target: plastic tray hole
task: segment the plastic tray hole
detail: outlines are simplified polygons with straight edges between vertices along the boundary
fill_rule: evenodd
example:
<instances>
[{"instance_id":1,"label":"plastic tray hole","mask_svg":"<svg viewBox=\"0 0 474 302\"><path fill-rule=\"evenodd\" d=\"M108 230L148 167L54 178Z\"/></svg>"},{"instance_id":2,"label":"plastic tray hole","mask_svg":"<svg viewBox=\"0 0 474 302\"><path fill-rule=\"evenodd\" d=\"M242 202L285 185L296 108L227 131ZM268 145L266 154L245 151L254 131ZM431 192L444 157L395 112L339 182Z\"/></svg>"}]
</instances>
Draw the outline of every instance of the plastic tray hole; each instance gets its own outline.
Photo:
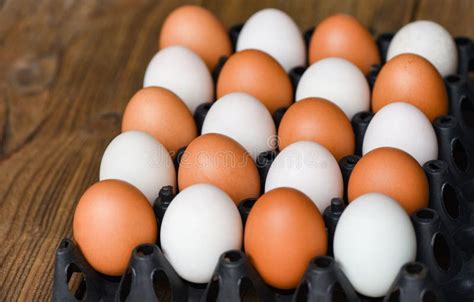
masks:
<instances>
[{"instance_id":1,"label":"plastic tray hole","mask_svg":"<svg viewBox=\"0 0 474 302\"><path fill-rule=\"evenodd\" d=\"M416 214L417 217L422 220L433 220L435 217L434 211L429 209L420 209Z\"/></svg>"},{"instance_id":2,"label":"plastic tray hole","mask_svg":"<svg viewBox=\"0 0 474 302\"><path fill-rule=\"evenodd\" d=\"M427 164L430 170L434 172L437 172L441 170L441 166L439 162L433 161L435 162L430 162Z\"/></svg>"},{"instance_id":3,"label":"plastic tray hole","mask_svg":"<svg viewBox=\"0 0 474 302\"><path fill-rule=\"evenodd\" d=\"M224 254L224 261L228 263L232 263L240 261L242 258L240 252L236 251L229 251Z\"/></svg>"},{"instance_id":4,"label":"plastic tray hole","mask_svg":"<svg viewBox=\"0 0 474 302\"><path fill-rule=\"evenodd\" d=\"M400 300L400 290L398 287L397 289L393 291L390 295L389 301L392 302L399 302Z\"/></svg>"},{"instance_id":5,"label":"plastic tray hole","mask_svg":"<svg viewBox=\"0 0 474 302\"><path fill-rule=\"evenodd\" d=\"M366 123L370 122L370 121L372 118L372 114L369 112L360 112L358 116L360 121Z\"/></svg>"},{"instance_id":6,"label":"plastic tray hole","mask_svg":"<svg viewBox=\"0 0 474 302\"><path fill-rule=\"evenodd\" d=\"M245 277L241 279L239 287L240 299L240 301L258 301L258 297L254 286L252 281L247 277Z\"/></svg>"},{"instance_id":7,"label":"plastic tray hole","mask_svg":"<svg viewBox=\"0 0 474 302\"><path fill-rule=\"evenodd\" d=\"M424 292L422 298L422 302L434 302L438 301L436 294L432 291L429 290Z\"/></svg>"},{"instance_id":8,"label":"plastic tray hole","mask_svg":"<svg viewBox=\"0 0 474 302\"><path fill-rule=\"evenodd\" d=\"M120 295L119 293L120 301L122 302L126 301L127 298L130 292L131 285L132 279L132 273L130 269L131 268L128 268L121 282L120 287Z\"/></svg>"},{"instance_id":9,"label":"plastic tray hole","mask_svg":"<svg viewBox=\"0 0 474 302\"><path fill-rule=\"evenodd\" d=\"M72 263L68 266L67 271L67 279L68 289L71 294L78 300L79 300L83 301L86 295L86 284L83 272L80 269L76 264Z\"/></svg>"},{"instance_id":10,"label":"plastic tray hole","mask_svg":"<svg viewBox=\"0 0 474 302\"><path fill-rule=\"evenodd\" d=\"M153 274L153 286L155 294L159 302L160 301L172 301L172 293L169 280L164 271L160 270L156 270Z\"/></svg>"},{"instance_id":11,"label":"plastic tray hole","mask_svg":"<svg viewBox=\"0 0 474 302\"><path fill-rule=\"evenodd\" d=\"M443 271L447 271L450 267L450 254L449 247L444 237L444 236L439 233L438 233L434 236L432 245L435 258L438 265Z\"/></svg>"},{"instance_id":12,"label":"plastic tray hole","mask_svg":"<svg viewBox=\"0 0 474 302\"><path fill-rule=\"evenodd\" d=\"M69 247L71 243L70 240L66 239L65 239L61 241L59 247L59 248L64 249L70 248Z\"/></svg>"},{"instance_id":13,"label":"plastic tray hole","mask_svg":"<svg viewBox=\"0 0 474 302\"><path fill-rule=\"evenodd\" d=\"M308 301L308 297L309 291L308 285L306 281L303 281L298 288L296 293L296 297L295 301L298 302L304 302Z\"/></svg>"},{"instance_id":14,"label":"plastic tray hole","mask_svg":"<svg viewBox=\"0 0 474 302\"><path fill-rule=\"evenodd\" d=\"M421 264L417 263L410 263L405 266L405 271L409 274L413 275L417 275L421 273L424 269L424 268Z\"/></svg>"},{"instance_id":15,"label":"plastic tray hole","mask_svg":"<svg viewBox=\"0 0 474 302\"><path fill-rule=\"evenodd\" d=\"M452 122L453 121L451 117L447 116L444 116L439 119L439 123L443 125L450 125Z\"/></svg>"},{"instance_id":16,"label":"plastic tray hole","mask_svg":"<svg viewBox=\"0 0 474 302\"><path fill-rule=\"evenodd\" d=\"M214 276L209 286L206 299L206 302L212 302L216 301L219 293L219 278L218 276Z\"/></svg>"},{"instance_id":17,"label":"plastic tray hole","mask_svg":"<svg viewBox=\"0 0 474 302\"><path fill-rule=\"evenodd\" d=\"M348 299L345 293L345 292L339 282L336 282L333 287L332 296L332 301L335 302L344 302L348 301Z\"/></svg>"},{"instance_id":18,"label":"plastic tray hole","mask_svg":"<svg viewBox=\"0 0 474 302\"><path fill-rule=\"evenodd\" d=\"M466 46L470 44L471 42L470 38L464 37L458 37L454 39L456 40L455 41L458 46Z\"/></svg>"},{"instance_id":19,"label":"plastic tray hole","mask_svg":"<svg viewBox=\"0 0 474 302\"><path fill-rule=\"evenodd\" d=\"M447 76L445 80L446 80L447 83L452 84L457 83L461 81L461 78L457 75L451 75Z\"/></svg>"},{"instance_id":20,"label":"plastic tray hole","mask_svg":"<svg viewBox=\"0 0 474 302\"><path fill-rule=\"evenodd\" d=\"M474 100L468 97L463 97L461 100L461 108L462 118L466 126L473 128L474 126Z\"/></svg>"},{"instance_id":21,"label":"plastic tray hole","mask_svg":"<svg viewBox=\"0 0 474 302\"><path fill-rule=\"evenodd\" d=\"M446 211L451 218L455 219L459 217L459 202L457 196L457 192L454 188L454 187L447 183L442 187L442 192L443 204Z\"/></svg>"},{"instance_id":22,"label":"plastic tray hole","mask_svg":"<svg viewBox=\"0 0 474 302\"><path fill-rule=\"evenodd\" d=\"M143 257L148 256L152 254L153 254L154 250L153 246L149 245L142 245L137 248L136 253L139 257Z\"/></svg>"},{"instance_id":23,"label":"plastic tray hole","mask_svg":"<svg viewBox=\"0 0 474 302\"><path fill-rule=\"evenodd\" d=\"M322 268L323 269L327 268L332 264L332 260L330 258L324 257L319 257L313 260L314 265L318 268Z\"/></svg>"},{"instance_id":24,"label":"plastic tray hole","mask_svg":"<svg viewBox=\"0 0 474 302\"><path fill-rule=\"evenodd\" d=\"M462 143L457 139L455 139L452 144L451 147L451 155L456 166L460 171L465 172L466 172L468 168L469 162L465 149Z\"/></svg>"}]
</instances>

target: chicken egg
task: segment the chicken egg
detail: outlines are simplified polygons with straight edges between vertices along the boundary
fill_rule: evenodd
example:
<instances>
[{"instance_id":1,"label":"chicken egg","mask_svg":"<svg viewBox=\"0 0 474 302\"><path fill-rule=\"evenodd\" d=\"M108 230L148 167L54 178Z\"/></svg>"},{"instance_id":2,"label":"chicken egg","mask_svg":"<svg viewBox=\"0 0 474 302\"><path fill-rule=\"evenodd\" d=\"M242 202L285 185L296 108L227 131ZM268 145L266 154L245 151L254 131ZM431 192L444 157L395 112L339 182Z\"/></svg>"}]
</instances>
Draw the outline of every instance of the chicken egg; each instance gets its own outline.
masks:
<instances>
[{"instance_id":1,"label":"chicken egg","mask_svg":"<svg viewBox=\"0 0 474 302\"><path fill-rule=\"evenodd\" d=\"M280 123L278 131L279 141L279 148L283 149L294 142L306 140L314 141L326 147L338 161L343 157L354 153L355 143L354 133L350 122L342 110L333 103L321 98L306 98L295 103L286 111Z\"/></svg>"},{"instance_id":2,"label":"chicken egg","mask_svg":"<svg viewBox=\"0 0 474 302\"><path fill-rule=\"evenodd\" d=\"M100 166L100 180L111 179L118 179L123 180L135 186L144 194L151 204L153 204L161 188L165 186L171 186L176 187L176 172L171 157L165 147L150 134L140 131L128 131L122 133L113 139L107 147L103 155Z\"/></svg>"},{"instance_id":3,"label":"chicken egg","mask_svg":"<svg viewBox=\"0 0 474 302\"><path fill-rule=\"evenodd\" d=\"M367 81L363 73L352 63L342 58L326 58L320 60L313 64L305 71L300 80L296 90L296 99L297 101L310 97L318 97L326 99L338 105L350 120L357 113L363 111L368 111L370 107L370 89Z\"/></svg>"},{"instance_id":4,"label":"chicken egg","mask_svg":"<svg viewBox=\"0 0 474 302\"><path fill-rule=\"evenodd\" d=\"M210 70L214 68L220 57L230 55L232 51L232 47L230 39L224 26L210 11L202 7L191 5L184 5L176 9L169 14L162 25L159 42L160 49L175 45L181 45L190 49L200 56L205 62Z\"/></svg>"},{"instance_id":5,"label":"chicken egg","mask_svg":"<svg viewBox=\"0 0 474 302\"><path fill-rule=\"evenodd\" d=\"M145 196L133 186L123 181L117 180L104 180L96 183L86 190L76 207L73 220L73 237L88 263L97 271L107 275L118 276L124 273L133 249L140 244L155 243L157 236L157 223L153 210Z\"/></svg>"},{"instance_id":6,"label":"chicken egg","mask_svg":"<svg viewBox=\"0 0 474 302\"><path fill-rule=\"evenodd\" d=\"M188 145L197 135L197 129L192 114L180 98L170 91L161 87L148 87L140 90L131 98L124 112L122 123L122 132L133 130L138 130L146 132L152 135L165 146L166 149L174 156L178 149Z\"/></svg>"},{"instance_id":7,"label":"chicken egg","mask_svg":"<svg viewBox=\"0 0 474 302\"><path fill-rule=\"evenodd\" d=\"M395 102L406 102L412 104L422 111L432 121L437 117L448 113L448 96L443 79L433 65L425 59L415 54L401 54L391 59L381 69L374 84L372 96L372 108L375 113L386 105Z\"/></svg>"},{"instance_id":8,"label":"chicken egg","mask_svg":"<svg viewBox=\"0 0 474 302\"><path fill-rule=\"evenodd\" d=\"M264 194L256 201L249 214L246 224L244 238L244 244L245 250L251 262L267 284L280 289L288 289L295 288L302 277L311 258L326 254L327 248L327 236L324 222L319 210L307 196L299 191L291 188L277 188Z\"/></svg>"},{"instance_id":9,"label":"chicken egg","mask_svg":"<svg viewBox=\"0 0 474 302\"><path fill-rule=\"evenodd\" d=\"M236 50L239 51L247 49L257 49L266 52L278 61L288 73L293 68L299 66L304 66L306 62L306 51L303 37L296 23L283 11L273 8L267 8L257 12L246 21L240 33L237 41Z\"/></svg>"},{"instance_id":10,"label":"chicken egg","mask_svg":"<svg viewBox=\"0 0 474 302\"><path fill-rule=\"evenodd\" d=\"M182 46L175 45L161 49L151 60L146 69L144 79L144 87L155 86L165 87L177 95L187 106L193 114L198 105L213 101L214 93L214 84L210 73L205 63L199 56L189 49Z\"/></svg>"},{"instance_id":11,"label":"chicken egg","mask_svg":"<svg viewBox=\"0 0 474 302\"><path fill-rule=\"evenodd\" d=\"M232 92L245 92L254 96L263 103L272 115L278 108L287 107L293 102L293 89L288 75L280 64L269 55L261 51L252 49L237 52L228 59L221 70L217 83L217 97L219 98Z\"/></svg>"},{"instance_id":12,"label":"chicken egg","mask_svg":"<svg viewBox=\"0 0 474 302\"><path fill-rule=\"evenodd\" d=\"M261 152L272 150L276 148L276 130L272 117L264 105L256 98L246 93L240 92L235 92L226 95L217 100L206 115L202 128L202 134L211 133L219 133L230 137L242 145L252 157L254 161Z\"/></svg>"},{"instance_id":13,"label":"chicken egg","mask_svg":"<svg viewBox=\"0 0 474 302\"><path fill-rule=\"evenodd\" d=\"M237 208L231 198L221 190L211 184L197 184L189 187L180 192L171 202L164 215L160 232L161 246L164 254L180 277L188 281L196 283L206 283L210 281L214 270L221 254L229 250L240 249L242 244L242 222Z\"/></svg>"},{"instance_id":14,"label":"chicken egg","mask_svg":"<svg viewBox=\"0 0 474 302\"><path fill-rule=\"evenodd\" d=\"M415 232L409 217L403 208L393 199L383 194L377 193L367 193L357 198L348 205L342 214L336 227L334 238L334 257L357 292L370 297L380 297L387 294L401 267L408 262L415 260L416 252L416 241Z\"/></svg>"},{"instance_id":15,"label":"chicken egg","mask_svg":"<svg viewBox=\"0 0 474 302\"><path fill-rule=\"evenodd\" d=\"M198 137L190 143L182 156L178 171L178 184L180 191L192 185L200 183L209 183L216 186L228 194L234 201L238 205L243 199L259 197L260 188L260 180L258 171L254 161L247 151L241 145L231 138L221 134L213 133L209 133Z\"/></svg>"},{"instance_id":16,"label":"chicken egg","mask_svg":"<svg viewBox=\"0 0 474 302\"><path fill-rule=\"evenodd\" d=\"M277 156L270 167L267 176L265 184L265 192L280 187L290 187L299 190L308 196L317 206L320 212L323 212L330 204L331 199L335 197L342 197L343 193L343 184L342 175L338 163L331 153L322 145L312 141L298 141L284 148Z\"/></svg>"},{"instance_id":17,"label":"chicken egg","mask_svg":"<svg viewBox=\"0 0 474 302\"><path fill-rule=\"evenodd\" d=\"M352 16L344 14L337 14L326 18L318 24L314 31L310 41L309 52L309 60L310 64L322 59L330 57L341 57L353 63L367 76L373 64L380 64L380 55L375 41L370 33L365 26Z\"/></svg>"},{"instance_id":18,"label":"chicken egg","mask_svg":"<svg viewBox=\"0 0 474 302\"><path fill-rule=\"evenodd\" d=\"M392 147L400 149L413 156L421 166L429 160L437 159L438 153L438 144L436 135L432 125L426 116L421 111L411 104L400 102L396 102L385 106L376 113L370 122L365 133L363 143L363 155L379 147Z\"/></svg>"},{"instance_id":19,"label":"chicken egg","mask_svg":"<svg viewBox=\"0 0 474 302\"><path fill-rule=\"evenodd\" d=\"M434 22L425 20L419 20L410 23L401 28L392 39L389 46L387 54L387 61L398 55L404 53L410 53L419 55L425 58L433 64L440 74L444 77L453 74L457 73L458 55L456 45L450 33L440 25Z\"/></svg>"},{"instance_id":20,"label":"chicken egg","mask_svg":"<svg viewBox=\"0 0 474 302\"><path fill-rule=\"evenodd\" d=\"M366 193L375 192L382 193L391 197L398 202L407 212L410 215L418 209L428 207L429 193L428 180L423 169L415 159L407 153L401 150L389 147L380 147L369 152L358 161L350 175L348 186L348 198L350 203L360 196Z\"/></svg>"}]
</instances>

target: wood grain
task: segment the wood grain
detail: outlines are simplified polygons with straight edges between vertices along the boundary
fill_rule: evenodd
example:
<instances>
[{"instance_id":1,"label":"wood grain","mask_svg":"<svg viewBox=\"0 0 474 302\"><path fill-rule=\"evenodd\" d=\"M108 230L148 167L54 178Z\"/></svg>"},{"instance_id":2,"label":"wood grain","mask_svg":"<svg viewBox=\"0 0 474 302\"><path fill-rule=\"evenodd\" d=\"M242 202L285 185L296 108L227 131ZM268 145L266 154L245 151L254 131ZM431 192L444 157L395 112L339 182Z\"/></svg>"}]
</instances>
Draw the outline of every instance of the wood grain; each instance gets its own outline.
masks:
<instances>
[{"instance_id":1,"label":"wood grain","mask_svg":"<svg viewBox=\"0 0 474 302\"><path fill-rule=\"evenodd\" d=\"M446 26L453 34L474 36L472 16L473 1L432 1L398 0L326 1L273 1L213 0L193 1L113 0L93 1L55 0L0 0L0 270L0 301L42 301L51 299L54 251L61 238L71 235L71 220L76 202L87 187L98 179L98 168L102 153L109 141L119 133L121 114L127 101L141 86L145 67L157 49L157 42L160 26L167 13L182 3L201 4L209 8L229 26L243 21L257 10L266 7L274 7L286 10L297 22L303 31L331 13L342 12L353 14L376 33L394 31L414 18L432 19Z\"/></svg>"}]
</instances>

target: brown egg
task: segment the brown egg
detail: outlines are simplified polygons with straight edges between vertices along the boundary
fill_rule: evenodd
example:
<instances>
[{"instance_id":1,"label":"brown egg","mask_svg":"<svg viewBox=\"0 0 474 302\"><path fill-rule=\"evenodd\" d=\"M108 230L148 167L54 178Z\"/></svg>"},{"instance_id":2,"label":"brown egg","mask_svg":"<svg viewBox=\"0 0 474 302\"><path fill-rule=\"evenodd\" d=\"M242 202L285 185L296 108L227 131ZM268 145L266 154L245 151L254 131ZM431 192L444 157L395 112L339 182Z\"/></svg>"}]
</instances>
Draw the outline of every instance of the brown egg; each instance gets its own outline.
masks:
<instances>
[{"instance_id":1,"label":"brown egg","mask_svg":"<svg viewBox=\"0 0 474 302\"><path fill-rule=\"evenodd\" d=\"M116 180L103 180L92 185L82 196L75 210L73 221L73 236L88 263L97 271L106 275L119 276L125 271L132 251L137 245L147 243L155 243L157 236L157 222L152 208L148 200L138 189L124 181Z\"/></svg>"},{"instance_id":2,"label":"brown egg","mask_svg":"<svg viewBox=\"0 0 474 302\"><path fill-rule=\"evenodd\" d=\"M179 97L172 92L162 87L148 87L140 90L132 97L127 106L124 113L122 123L122 132L133 130L138 130L146 132L150 134L163 144L168 151L174 156L179 148L186 146L197 136L197 129L192 114L184 103Z\"/></svg>"},{"instance_id":3,"label":"brown egg","mask_svg":"<svg viewBox=\"0 0 474 302\"><path fill-rule=\"evenodd\" d=\"M280 289L290 289L296 287L301 279L310 260L316 256L324 255L327 250L327 235L323 219L317 207L306 195L295 189L289 188L276 188L261 196L252 208L247 219L244 236L244 244L245 250L251 262L267 284Z\"/></svg>"},{"instance_id":4,"label":"brown egg","mask_svg":"<svg viewBox=\"0 0 474 302\"><path fill-rule=\"evenodd\" d=\"M399 202L409 215L418 209L428 207L429 194L428 181L423 169L415 159L407 153L399 149L388 147L383 147L374 150L368 153L359 160L351 173L348 185L348 196L349 202L366 193L375 192L386 194Z\"/></svg>"},{"instance_id":5,"label":"brown egg","mask_svg":"<svg viewBox=\"0 0 474 302\"><path fill-rule=\"evenodd\" d=\"M310 40L309 53L309 60L310 64L322 59L329 57L341 57L355 64L366 75L370 72L371 65L380 63L380 55L374 39L368 30L355 18L349 15L342 14L338 14L326 18L322 22L318 24Z\"/></svg>"},{"instance_id":6,"label":"brown egg","mask_svg":"<svg viewBox=\"0 0 474 302\"><path fill-rule=\"evenodd\" d=\"M448 114L448 99L447 92L442 77L433 65L428 61L422 57L415 54L402 54L393 58L384 65L377 76L372 93L372 108L375 113L385 106L393 102L406 102L418 107L432 122L437 116Z\"/></svg>"},{"instance_id":7,"label":"brown egg","mask_svg":"<svg viewBox=\"0 0 474 302\"><path fill-rule=\"evenodd\" d=\"M220 134L210 133L198 137L193 141L189 145L182 156L178 172L178 184L180 191L194 184L203 183L209 183L218 187L227 193L234 201L238 205L243 199L259 197L260 188L260 180L258 171L254 162L251 157L243 147L234 140L226 136Z\"/></svg>"},{"instance_id":8,"label":"brown egg","mask_svg":"<svg viewBox=\"0 0 474 302\"><path fill-rule=\"evenodd\" d=\"M311 97L299 101L290 106L282 118L278 131L279 141L279 149L282 150L287 146L295 142L305 140L314 141L321 144L329 150L338 161L343 157L354 153L355 143L354 133L350 122L343 111L335 104L325 99Z\"/></svg>"},{"instance_id":9,"label":"brown egg","mask_svg":"<svg viewBox=\"0 0 474 302\"><path fill-rule=\"evenodd\" d=\"M279 108L283 107L287 107L293 102L293 90L289 77L281 65L269 55L261 51L253 49L238 52L232 55L224 65L220 73L217 83L217 99L231 92L246 92L254 96L262 102L272 114Z\"/></svg>"},{"instance_id":10,"label":"brown egg","mask_svg":"<svg viewBox=\"0 0 474 302\"><path fill-rule=\"evenodd\" d=\"M168 15L163 24L160 35L160 49L173 45L182 45L192 50L200 56L206 63L209 69L213 69L221 56L229 56L232 52L232 47L230 39L224 26L219 19L208 10L202 7L191 5L185 5L176 9Z\"/></svg>"}]
</instances>

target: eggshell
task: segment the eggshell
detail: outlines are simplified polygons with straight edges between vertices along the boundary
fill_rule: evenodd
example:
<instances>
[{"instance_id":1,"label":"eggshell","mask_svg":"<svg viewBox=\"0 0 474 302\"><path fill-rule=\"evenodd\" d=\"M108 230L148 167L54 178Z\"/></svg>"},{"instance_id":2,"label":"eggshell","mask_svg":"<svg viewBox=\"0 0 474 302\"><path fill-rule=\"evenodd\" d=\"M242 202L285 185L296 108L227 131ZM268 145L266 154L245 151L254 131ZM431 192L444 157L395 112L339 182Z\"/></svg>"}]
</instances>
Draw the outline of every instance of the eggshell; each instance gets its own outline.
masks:
<instances>
[{"instance_id":1,"label":"eggshell","mask_svg":"<svg viewBox=\"0 0 474 302\"><path fill-rule=\"evenodd\" d=\"M437 159L438 153L438 144L436 135L432 125L425 115L413 105L406 103L398 102L389 104L377 112L370 122L365 133L363 143L363 153L364 155L373 150L380 147L392 147L400 149L408 153L416 159L421 166L429 160Z\"/></svg>"},{"instance_id":2,"label":"eggshell","mask_svg":"<svg viewBox=\"0 0 474 302\"><path fill-rule=\"evenodd\" d=\"M267 284L277 288L288 289L296 287L302 277L311 258L325 254L327 250L327 236L323 219L318 209L308 197L299 191L291 188L277 188L266 193L259 198L251 210L246 223L244 242L245 250L251 262Z\"/></svg>"},{"instance_id":3,"label":"eggshell","mask_svg":"<svg viewBox=\"0 0 474 302\"><path fill-rule=\"evenodd\" d=\"M196 283L206 283L210 281L216 265L221 254L229 250L241 248L242 240L242 223L239 212L231 198L221 190L211 184L197 184L189 187L179 193L173 200L167 209L163 218L160 234L162 250L165 256L179 275L186 280Z\"/></svg>"},{"instance_id":4,"label":"eggshell","mask_svg":"<svg viewBox=\"0 0 474 302\"><path fill-rule=\"evenodd\" d=\"M140 90L131 98L124 112L122 123L122 132L133 130L138 130L146 132L152 135L165 146L165 147L173 156L182 147L187 146L197 135L197 131L195 122L191 113L184 103L173 92L161 87L148 87Z\"/></svg>"},{"instance_id":5,"label":"eggshell","mask_svg":"<svg viewBox=\"0 0 474 302\"><path fill-rule=\"evenodd\" d=\"M306 140L314 141L326 147L338 161L343 157L354 153L355 143L354 133L350 122L342 110L331 102L321 98L307 98L293 104L286 112L281 120L278 132L279 138L279 148L283 149L294 142Z\"/></svg>"},{"instance_id":6,"label":"eggshell","mask_svg":"<svg viewBox=\"0 0 474 302\"><path fill-rule=\"evenodd\" d=\"M221 70L217 83L217 97L220 98L225 95L232 92L245 92L254 96L262 102L272 114L278 109L282 107L287 107L293 102L293 89L289 77L281 65L269 55L261 51L252 49L237 52L228 59Z\"/></svg>"},{"instance_id":7,"label":"eggshell","mask_svg":"<svg viewBox=\"0 0 474 302\"><path fill-rule=\"evenodd\" d=\"M251 157L239 143L228 137L220 134L210 133L198 137L187 147L181 159L178 174L178 184L180 191L194 184L201 183L209 183L214 185L226 192L234 201L238 205L243 199L259 197L260 187L260 180L258 171L254 162Z\"/></svg>"},{"instance_id":8,"label":"eggshell","mask_svg":"<svg viewBox=\"0 0 474 302\"><path fill-rule=\"evenodd\" d=\"M181 45L190 49L200 56L206 63L209 69L213 69L217 63L220 57L230 55L232 51L232 46L225 27L210 11L202 7L191 5L185 5L179 7L171 12L167 17L162 25L159 44L161 49L174 45Z\"/></svg>"},{"instance_id":9,"label":"eggshell","mask_svg":"<svg viewBox=\"0 0 474 302\"><path fill-rule=\"evenodd\" d=\"M302 66L306 65L306 51L303 36L295 22L283 11L273 8L267 8L257 12L246 21L238 37L236 48L238 52L245 49L257 49L266 52L278 61L284 68L287 72L297 66Z\"/></svg>"},{"instance_id":10,"label":"eggshell","mask_svg":"<svg viewBox=\"0 0 474 302\"><path fill-rule=\"evenodd\" d=\"M412 104L425 113L429 120L433 121L437 116L448 114L448 97L444 82L440 75L433 65L423 58L414 54L402 54L393 58L385 64L379 73L375 82L372 95L372 110L376 112L386 105L395 102L406 102Z\"/></svg>"},{"instance_id":11,"label":"eggshell","mask_svg":"<svg viewBox=\"0 0 474 302\"><path fill-rule=\"evenodd\" d=\"M189 49L182 46L175 45L161 49L151 60L146 69L144 79L144 87L154 86L158 86L166 88L175 93L187 106L193 114L195 110L201 103L213 102L214 90L214 84L210 73L205 63L199 56Z\"/></svg>"},{"instance_id":12,"label":"eggshell","mask_svg":"<svg viewBox=\"0 0 474 302\"><path fill-rule=\"evenodd\" d=\"M369 152L358 161L351 173L348 185L348 198L350 202L362 195L371 192L377 192L382 193L391 197L398 202L407 212L410 216L417 209L428 207L429 195L428 181L423 169L414 158L407 153L398 149L387 147L382 147Z\"/></svg>"},{"instance_id":13,"label":"eggshell","mask_svg":"<svg viewBox=\"0 0 474 302\"><path fill-rule=\"evenodd\" d=\"M290 187L299 190L308 196L317 206L321 213L330 205L331 198L343 196L343 184L342 175L337 162L330 152L322 145L312 141L299 141L288 146L279 153L273 162L268 172L265 184L265 192L280 187Z\"/></svg>"},{"instance_id":14,"label":"eggshell","mask_svg":"<svg viewBox=\"0 0 474 302\"><path fill-rule=\"evenodd\" d=\"M408 53L417 54L425 58L433 64L440 74L444 77L456 73L458 64L458 55L456 45L453 38L447 30L440 25L434 22L425 20L419 20L409 23L401 28L392 39L387 52L387 60L390 60L396 56L403 53Z\"/></svg>"},{"instance_id":15,"label":"eggshell","mask_svg":"<svg viewBox=\"0 0 474 302\"><path fill-rule=\"evenodd\" d=\"M376 44L372 36L365 26L352 16L343 14L339 14L328 17L318 24L314 31L310 41L309 52L309 60L310 64L322 59L329 57L340 57L346 59L354 64L366 75L368 74L372 65L380 63L380 55Z\"/></svg>"},{"instance_id":16,"label":"eggshell","mask_svg":"<svg viewBox=\"0 0 474 302\"><path fill-rule=\"evenodd\" d=\"M103 155L100 166L100 180L111 179L118 179L123 180L137 187L146 197L153 204L161 188L165 186L171 186L176 187L176 172L171 158L165 147L153 137L147 133L140 131L128 131L122 133L113 139L107 147Z\"/></svg>"},{"instance_id":17,"label":"eggshell","mask_svg":"<svg viewBox=\"0 0 474 302\"><path fill-rule=\"evenodd\" d=\"M357 113L363 111L368 111L370 107L370 89L366 79L362 72L353 63L341 58L327 58L318 61L310 66L303 74L296 89L296 99L297 101L310 97L318 97L326 99L334 103L341 108L350 120Z\"/></svg>"},{"instance_id":18,"label":"eggshell","mask_svg":"<svg viewBox=\"0 0 474 302\"><path fill-rule=\"evenodd\" d=\"M202 128L202 134L211 133L219 133L230 137L242 145L252 157L254 161L261 152L272 150L276 148L276 131L274 122L272 117L264 105L256 98L246 93L240 92L234 92L221 97L210 109L205 118Z\"/></svg>"},{"instance_id":19,"label":"eggshell","mask_svg":"<svg viewBox=\"0 0 474 302\"><path fill-rule=\"evenodd\" d=\"M403 208L394 199L379 193L368 193L357 198L346 207L338 222L334 237L334 257L356 291L368 297L380 297L387 294L401 267L408 262L415 260L416 252L416 239L414 230L409 217Z\"/></svg>"},{"instance_id":20,"label":"eggshell","mask_svg":"<svg viewBox=\"0 0 474 302\"><path fill-rule=\"evenodd\" d=\"M155 243L157 236L157 223L153 210L145 196L133 186L123 181L117 180L104 180L94 184L84 193L76 207L73 220L73 236L87 262L97 271L107 275L118 276L124 273L133 249L140 244L149 243Z\"/></svg>"}]
</instances>

